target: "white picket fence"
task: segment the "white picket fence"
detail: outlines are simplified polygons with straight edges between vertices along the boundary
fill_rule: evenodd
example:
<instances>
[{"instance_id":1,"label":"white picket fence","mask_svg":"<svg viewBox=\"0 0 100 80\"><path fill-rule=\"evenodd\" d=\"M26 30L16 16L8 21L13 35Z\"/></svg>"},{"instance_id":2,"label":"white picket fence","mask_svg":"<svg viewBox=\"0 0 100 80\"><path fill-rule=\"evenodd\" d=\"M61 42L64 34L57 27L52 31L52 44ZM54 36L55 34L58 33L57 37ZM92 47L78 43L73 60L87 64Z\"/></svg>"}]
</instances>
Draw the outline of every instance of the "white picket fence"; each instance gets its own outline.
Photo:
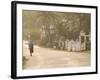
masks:
<instances>
[{"instance_id":1,"label":"white picket fence","mask_svg":"<svg viewBox=\"0 0 100 80\"><path fill-rule=\"evenodd\" d=\"M86 43L84 43L86 42L82 43L78 40L74 41L75 40L68 40L64 41L59 41L58 46L61 48L59 49L63 49L63 46L65 50L66 49L68 51L81 51L86 49Z\"/></svg>"},{"instance_id":2,"label":"white picket fence","mask_svg":"<svg viewBox=\"0 0 100 80\"><path fill-rule=\"evenodd\" d=\"M63 41L62 37L58 42L58 47L59 45L60 49L63 49L63 46L65 50L66 49L68 51L79 51L86 50L86 46L88 45L86 45L89 41L90 43L90 34L86 35L85 32L81 31L79 37L80 38L78 38L75 40L71 39L73 40L67 40ZM88 38L88 41L85 39ZM81 37L85 37L83 39ZM82 43L82 41L83 41L83 42ZM90 45L90 44L89 43L89 45Z\"/></svg>"}]
</instances>

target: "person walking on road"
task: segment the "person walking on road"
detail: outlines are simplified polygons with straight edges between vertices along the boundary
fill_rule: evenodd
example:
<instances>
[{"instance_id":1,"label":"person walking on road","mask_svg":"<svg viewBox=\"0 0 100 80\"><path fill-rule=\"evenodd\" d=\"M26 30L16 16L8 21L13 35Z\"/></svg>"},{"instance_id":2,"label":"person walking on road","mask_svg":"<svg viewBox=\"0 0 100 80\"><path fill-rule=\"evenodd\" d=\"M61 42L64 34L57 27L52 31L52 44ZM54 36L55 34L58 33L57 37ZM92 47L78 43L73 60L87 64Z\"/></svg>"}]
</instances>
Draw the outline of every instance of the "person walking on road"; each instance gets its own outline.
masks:
<instances>
[{"instance_id":1,"label":"person walking on road","mask_svg":"<svg viewBox=\"0 0 100 80\"><path fill-rule=\"evenodd\" d=\"M28 46L29 44L30 56L32 56L32 54L34 51L34 46L32 40L30 38L29 42Z\"/></svg>"}]
</instances>

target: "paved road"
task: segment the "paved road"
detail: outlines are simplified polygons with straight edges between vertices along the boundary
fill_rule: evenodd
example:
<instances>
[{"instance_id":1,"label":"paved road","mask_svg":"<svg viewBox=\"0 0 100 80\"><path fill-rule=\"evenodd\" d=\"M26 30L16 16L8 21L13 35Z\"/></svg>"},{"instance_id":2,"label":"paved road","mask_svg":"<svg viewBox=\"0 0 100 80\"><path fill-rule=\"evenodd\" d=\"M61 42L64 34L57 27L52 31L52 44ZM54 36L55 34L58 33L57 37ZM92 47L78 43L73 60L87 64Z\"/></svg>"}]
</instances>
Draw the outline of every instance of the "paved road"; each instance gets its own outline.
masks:
<instances>
[{"instance_id":1,"label":"paved road","mask_svg":"<svg viewBox=\"0 0 100 80\"><path fill-rule=\"evenodd\" d=\"M24 64L24 69L29 69L44 68L51 68L66 67L70 67L89 66L90 64L90 51L80 52L71 52L56 50L47 48L37 47L39 46L34 46L34 51L33 56L30 56L29 52L28 47L27 45L24 45L23 52L24 54L23 55L27 57L28 61L27 59L25 66Z\"/></svg>"}]
</instances>

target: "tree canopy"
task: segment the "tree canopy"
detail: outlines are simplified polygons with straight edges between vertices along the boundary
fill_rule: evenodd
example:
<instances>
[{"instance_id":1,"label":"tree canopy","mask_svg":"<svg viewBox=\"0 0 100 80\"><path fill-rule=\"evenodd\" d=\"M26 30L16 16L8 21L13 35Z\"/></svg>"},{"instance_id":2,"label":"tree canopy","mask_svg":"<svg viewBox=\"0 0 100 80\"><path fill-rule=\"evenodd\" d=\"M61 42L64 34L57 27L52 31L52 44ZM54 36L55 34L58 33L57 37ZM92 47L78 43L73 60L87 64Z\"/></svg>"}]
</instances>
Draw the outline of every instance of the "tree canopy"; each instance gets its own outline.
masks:
<instances>
[{"instance_id":1,"label":"tree canopy","mask_svg":"<svg viewBox=\"0 0 100 80\"><path fill-rule=\"evenodd\" d=\"M27 41L29 33L31 33L33 37L34 40L36 41L40 40L40 39L42 32L41 30L43 26L45 27L45 31L46 37L43 39L47 41L44 42L48 42L47 43L49 42L51 43L56 39L57 39L61 37L64 37L64 39L77 39L77 37L78 37L81 30L82 30L88 34L90 33L90 21L91 15L87 13L80 13L64 12L60 12L44 11L35 11L27 10L23 10L22 15L23 15L22 18L23 22L22 20L23 28L23 39L26 39ZM51 33L54 29L54 33L53 34Z\"/></svg>"}]
</instances>

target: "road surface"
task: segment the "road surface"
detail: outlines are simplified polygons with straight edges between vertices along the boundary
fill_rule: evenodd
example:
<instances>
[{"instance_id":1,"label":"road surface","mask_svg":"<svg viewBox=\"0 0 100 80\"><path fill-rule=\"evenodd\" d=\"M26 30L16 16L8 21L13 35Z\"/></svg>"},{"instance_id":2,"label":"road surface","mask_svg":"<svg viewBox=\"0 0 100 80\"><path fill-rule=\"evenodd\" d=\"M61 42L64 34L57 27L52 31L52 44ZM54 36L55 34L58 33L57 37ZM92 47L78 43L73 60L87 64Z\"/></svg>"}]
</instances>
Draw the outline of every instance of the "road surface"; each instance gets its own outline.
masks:
<instances>
[{"instance_id":1,"label":"road surface","mask_svg":"<svg viewBox=\"0 0 100 80\"><path fill-rule=\"evenodd\" d=\"M32 56L30 56L29 52L28 45L24 44L23 51L23 56L26 56L27 60L23 66L24 66L24 69L31 69L46 68L56 68L69 67L73 67L86 66L90 66L91 61L90 58L91 54L90 56L90 51L78 52L70 52L58 50L55 50L53 49L40 47L35 45L34 48L34 52Z\"/></svg>"}]
</instances>

